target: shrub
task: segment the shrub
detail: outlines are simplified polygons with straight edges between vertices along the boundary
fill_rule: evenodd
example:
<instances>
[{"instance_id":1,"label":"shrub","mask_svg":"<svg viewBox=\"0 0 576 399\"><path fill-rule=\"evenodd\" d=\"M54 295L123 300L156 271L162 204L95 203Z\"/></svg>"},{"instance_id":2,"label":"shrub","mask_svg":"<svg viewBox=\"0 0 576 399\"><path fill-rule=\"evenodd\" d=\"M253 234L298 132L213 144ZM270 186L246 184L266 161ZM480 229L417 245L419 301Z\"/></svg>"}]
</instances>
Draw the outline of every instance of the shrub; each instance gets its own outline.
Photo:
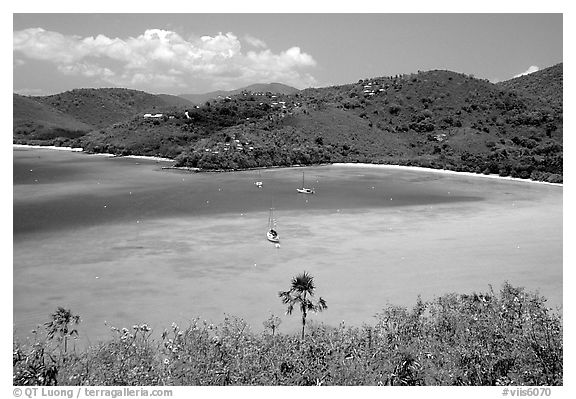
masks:
<instances>
[{"instance_id":1,"label":"shrub","mask_svg":"<svg viewBox=\"0 0 576 399\"><path fill-rule=\"evenodd\" d=\"M401 110L402 108L399 104L393 103L388 106L388 110L390 114L394 115L398 114Z\"/></svg>"},{"instance_id":2,"label":"shrub","mask_svg":"<svg viewBox=\"0 0 576 399\"><path fill-rule=\"evenodd\" d=\"M153 339L151 329L144 324L122 329L111 328L112 338L80 352L66 353L58 350L45 334L36 332L32 344L13 343L13 385L353 385L563 385L563 351L561 315L546 306L545 298L505 282L499 292L463 294L447 294L429 301L418 299L411 309L390 305L377 314L374 325L347 326L343 323L334 327L309 321L306 340L302 341L299 333L287 334L278 332L279 318L272 316L265 322L266 331L256 334L242 318L226 315L222 323L215 325L195 319L184 329L175 324L161 333L160 339Z\"/></svg>"}]
</instances>

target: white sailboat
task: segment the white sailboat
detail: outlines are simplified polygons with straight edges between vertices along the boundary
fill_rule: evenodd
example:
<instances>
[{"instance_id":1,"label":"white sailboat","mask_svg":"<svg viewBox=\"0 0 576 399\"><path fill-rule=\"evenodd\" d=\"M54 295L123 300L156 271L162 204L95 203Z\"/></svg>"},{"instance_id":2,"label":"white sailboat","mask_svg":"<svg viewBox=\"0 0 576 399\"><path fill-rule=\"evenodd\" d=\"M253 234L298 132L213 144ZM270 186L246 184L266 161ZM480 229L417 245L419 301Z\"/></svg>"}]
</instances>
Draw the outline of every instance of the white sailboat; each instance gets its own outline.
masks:
<instances>
[{"instance_id":1,"label":"white sailboat","mask_svg":"<svg viewBox=\"0 0 576 399\"><path fill-rule=\"evenodd\" d=\"M276 220L274 219L273 212L273 208L271 208L270 211L268 223L268 230L266 234L268 240L275 243L279 243L280 239L278 234L276 230Z\"/></svg>"},{"instance_id":2,"label":"white sailboat","mask_svg":"<svg viewBox=\"0 0 576 399\"><path fill-rule=\"evenodd\" d=\"M263 182L261 180L261 175L259 170L258 172L259 176L258 177L258 181L254 182L254 183L258 188L262 188L263 184Z\"/></svg>"},{"instance_id":3,"label":"white sailboat","mask_svg":"<svg viewBox=\"0 0 576 399\"><path fill-rule=\"evenodd\" d=\"M297 188L297 190L299 193L308 194L314 194L314 190L310 188L306 188L305 186L304 173L303 171L302 186L302 188Z\"/></svg>"}]
</instances>

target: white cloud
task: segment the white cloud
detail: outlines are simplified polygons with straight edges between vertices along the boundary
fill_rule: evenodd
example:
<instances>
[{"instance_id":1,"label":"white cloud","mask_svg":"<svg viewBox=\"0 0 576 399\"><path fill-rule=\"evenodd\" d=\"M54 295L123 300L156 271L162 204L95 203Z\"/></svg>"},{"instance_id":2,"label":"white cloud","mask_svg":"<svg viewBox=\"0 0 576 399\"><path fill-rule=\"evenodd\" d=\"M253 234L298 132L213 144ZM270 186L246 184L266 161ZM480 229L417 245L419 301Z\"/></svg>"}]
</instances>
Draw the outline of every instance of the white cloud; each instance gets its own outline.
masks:
<instances>
[{"instance_id":1,"label":"white cloud","mask_svg":"<svg viewBox=\"0 0 576 399\"><path fill-rule=\"evenodd\" d=\"M17 89L13 89L14 93L19 94L25 96L37 96L46 95L46 94L43 89L35 88L21 88Z\"/></svg>"},{"instance_id":2,"label":"white cloud","mask_svg":"<svg viewBox=\"0 0 576 399\"><path fill-rule=\"evenodd\" d=\"M82 75L88 77L98 77L103 80L108 81L114 78L115 73L108 68L103 67L90 63L79 62L74 64L60 65L57 68L60 72L66 75Z\"/></svg>"},{"instance_id":3,"label":"white cloud","mask_svg":"<svg viewBox=\"0 0 576 399\"><path fill-rule=\"evenodd\" d=\"M532 65L534 66L530 66L526 71L516 75L513 77L515 78L526 75L531 74L531 73L539 71L540 68L537 66Z\"/></svg>"},{"instance_id":4,"label":"white cloud","mask_svg":"<svg viewBox=\"0 0 576 399\"><path fill-rule=\"evenodd\" d=\"M257 48L266 48L268 47L266 43L262 40L257 38L250 35L246 35L244 38L245 41L250 45Z\"/></svg>"},{"instance_id":5,"label":"white cloud","mask_svg":"<svg viewBox=\"0 0 576 399\"><path fill-rule=\"evenodd\" d=\"M112 38L103 35L84 37L63 34L38 28L31 28L13 32L13 49L17 57L52 62L62 74L78 75L117 85L131 85L135 88L184 88L200 80L206 83L208 88L235 88L256 82L276 81L301 87L308 87L316 81L306 70L316 65L314 58L296 46L276 54L268 49L263 41L249 36L245 37L246 42L259 50L243 52L241 43L237 36L231 32L185 39L174 31L151 29L136 37Z\"/></svg>"}]
</instances>

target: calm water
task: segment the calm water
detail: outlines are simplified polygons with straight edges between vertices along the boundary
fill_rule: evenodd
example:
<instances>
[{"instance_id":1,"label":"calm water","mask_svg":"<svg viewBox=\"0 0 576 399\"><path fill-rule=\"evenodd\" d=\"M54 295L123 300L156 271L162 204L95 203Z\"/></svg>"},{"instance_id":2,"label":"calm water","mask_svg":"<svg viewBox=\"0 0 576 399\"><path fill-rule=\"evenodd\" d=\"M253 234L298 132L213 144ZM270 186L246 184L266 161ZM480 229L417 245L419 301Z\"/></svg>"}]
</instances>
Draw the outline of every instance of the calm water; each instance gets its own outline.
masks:
<instances>
[{"instance_id":1,"label":"calm water","mask_svg":"<svg viewBox=\"0 0 576 399\"><path fill-rule=\"evenodd\" d=\"M165 163L124 158L107 158L66 151L14 150L14 330L17 335L25 337L36 324L44 322L57 306L69 307L83 318L81 334L92 342L108 336L108 326L122 327L145 322L160 330L174 322L185 325L196 317L219 323L226 313L241 316L257 331L271 312L282 317L281 331L295 331L299 321L297 316L286 316L276 292L289 288L290 278L306 269L316 278L317 293L326 299L330 308L312 319L331 324L372 322L372 316L389 303L412 306L420 293L425 300L449 292L485 291L491 283L496 290L506 280L538 291L549 298L550 306L562 306L562 187L422 172L331 166L213 174L198 174L160 169ZM268 209L274 207L281 239L280 249L265 240ZM300 185L304 169L307 185L317 189L314 196L299 195L295 189ZM258 179L265 183L261 190L252 183Z\"/></svg>"}]
</instances>

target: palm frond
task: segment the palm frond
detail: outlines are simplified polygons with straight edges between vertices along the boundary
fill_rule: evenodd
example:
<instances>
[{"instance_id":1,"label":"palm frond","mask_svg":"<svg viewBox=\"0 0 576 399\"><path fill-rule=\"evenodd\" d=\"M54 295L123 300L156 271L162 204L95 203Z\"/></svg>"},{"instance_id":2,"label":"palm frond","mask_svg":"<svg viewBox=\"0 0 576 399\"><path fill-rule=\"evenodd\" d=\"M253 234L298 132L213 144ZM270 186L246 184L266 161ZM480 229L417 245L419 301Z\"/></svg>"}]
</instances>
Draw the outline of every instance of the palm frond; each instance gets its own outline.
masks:
<instances>
[{"instance_id":1,"label":"palm frond","mask_svg":"<svg viewBox=\"0 0 576 399\"><path fill-rule=\"evenodd\" d=\"M280 291L278 295L282 301L283 304L287 304L291 302L293 299L290 291Z\"/></svg>"},{"instance_id":2,"label":"palm frond","mask_svg":"<svg viewBox=\"0 0 576 399\"><path fill-rule=\"evenodd\" d=\"M319 309L319 311L322 311L328 308L326 301L321 297L320 297L318 301L318 305L317 306Z\"/></svg>"},{"instance_id":3,"label":"palm frond","mask_svg":"<svg viewBox=\"0 0 576 399\"><path fill-rule=\"evenodd\" d=\"M315 305L312 301L308 300L306 300L306 302L304 304L305 309L311 311L315 311L316 306Z\"/></svg>"},{"instance_id":4,"label":"palm frond","mask_svg":"<svg viewBox=\"0 0 576 399\"><path fill-rule=\"evenodd\" d=\"M313 280L313 277L306 272L302 273L302 274L295 276L292 280L291 286L293 291L304 293L305 292L313 297L313 295L315 288Z\"/></svg>"}]
</instances>

